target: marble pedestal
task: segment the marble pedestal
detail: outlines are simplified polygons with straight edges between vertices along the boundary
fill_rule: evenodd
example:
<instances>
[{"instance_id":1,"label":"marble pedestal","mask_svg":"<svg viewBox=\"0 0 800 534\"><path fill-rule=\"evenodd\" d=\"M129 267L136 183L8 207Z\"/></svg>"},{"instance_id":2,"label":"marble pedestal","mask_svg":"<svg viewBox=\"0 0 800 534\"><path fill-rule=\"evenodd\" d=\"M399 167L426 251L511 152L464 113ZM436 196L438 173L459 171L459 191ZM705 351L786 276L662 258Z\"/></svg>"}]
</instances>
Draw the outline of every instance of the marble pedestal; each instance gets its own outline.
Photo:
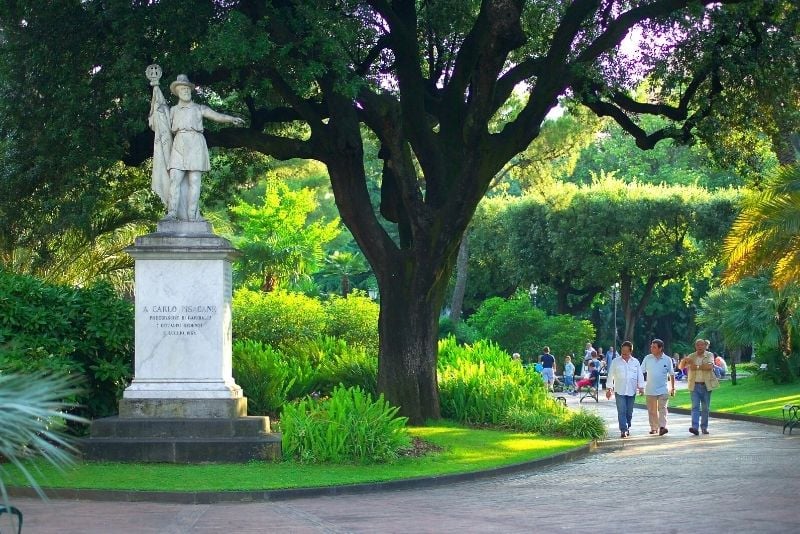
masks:
<instances>
[{"instance_id":1,"label":"marble pedestal","mask_svg":"<svg viewBox=\"0 0 800 534\"><path fill-rule=\"evenodd\" d=\"M160 221L157 232L136 238L135 245L125 250L135 258L135 343L134 378L119 404L119 417L94 421L86 445L87 456L92 459L115 460L184 462L201 461L245 461L255 458L269 459L280 455L280 438L270 432L268 417L246 417L247 401L232 376L231 321L231 263L238 253L228 241L214 234L208 222Z\"/></svg>"}]
</instances>

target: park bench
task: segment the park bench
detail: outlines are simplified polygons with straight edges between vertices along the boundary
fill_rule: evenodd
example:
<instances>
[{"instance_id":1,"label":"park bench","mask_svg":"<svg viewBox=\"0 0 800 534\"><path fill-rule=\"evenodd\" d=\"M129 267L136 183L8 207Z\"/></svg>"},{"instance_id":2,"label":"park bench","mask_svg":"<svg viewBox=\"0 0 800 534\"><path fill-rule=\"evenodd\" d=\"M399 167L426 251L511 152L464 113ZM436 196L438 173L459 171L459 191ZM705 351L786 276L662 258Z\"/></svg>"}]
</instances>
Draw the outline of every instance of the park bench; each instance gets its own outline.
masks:
<instances>
[{"instance_id":1,"label":"park bench","mask_svg":"<svg viewBox=\"0 0 800 534\"><path fill-rule=\"evenodd\" d=\"M788 404L782 408L783 425L783 429L782 433L784 433L788 427L791 436L792 429L800 425L800 405Z\"/></svg>"},{"instance_id":2,"label":"park bench","mask_svg":"<svg viewBox=\"0 0 800 534\"><path fill-rule=\"evenodd\" d=\"M601 380L602 376L598 376L595 380L593 385L588 387L584 387L582 394L579 400L579 403L583 403L584 399L590 398L594 400L599 403L599 393Z\"/></svg>"},{"instance_id":3,"label":"park bench","mask_svg":"<svg viewBox=\"0 0 800 534\"><path fill-rule=\"evenodd\" d=\"M5 513L7 513L11 516L17 516L17 526L16 533L19 534L21 533L23 520L23 516L20 510L13 506L7 507L0 505L0 516ZM0 525L4 525L9 524L2 519L0 519Z\"/></svg>"}]
</instances>

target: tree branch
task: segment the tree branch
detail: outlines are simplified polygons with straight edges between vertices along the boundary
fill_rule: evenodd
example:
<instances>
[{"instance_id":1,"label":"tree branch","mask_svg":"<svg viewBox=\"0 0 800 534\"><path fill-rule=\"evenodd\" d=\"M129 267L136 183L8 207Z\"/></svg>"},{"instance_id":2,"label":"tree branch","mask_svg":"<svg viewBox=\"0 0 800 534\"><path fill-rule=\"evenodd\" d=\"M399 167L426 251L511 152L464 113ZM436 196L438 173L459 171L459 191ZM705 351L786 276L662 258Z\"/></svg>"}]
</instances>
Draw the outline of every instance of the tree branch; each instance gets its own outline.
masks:
<instances>
[{"instance_id":1,"label":"tree branch","mask_svg":"<svg viewBox=\"0 0 800 534\"><path fill-rule=\"evenodd\" d=\"M282 160L296 158L321 160L321 155L314 150L312 142L266 134L247 128L225 128L217 131L206 130L204 133L209 145L228 148L248 148L276 158Z\"/></svg>"},{"instance_id":2,"label":"tree branch","mask_svg":"<svg viewBox=\"0 0 800 534\"><path fill-rule=\"evenodd\" d=\"M579 65L593 62L603 53L619 45L633 26L645 20L666 16L691 4L695 4L697 0L660 0L655 2L636 7L625 12L611 22L603 32L586 48L580 53L574 63ZM748 0L701 0L701 5L718 4L732 4L741 3Z\"/></svg>"},{"instance_id":3,"label":"tree branch","mask_svg":"<svg viewBox=\"0 0 800 534\"><path fill-rule=\"evenodd\" d=\"M267 68L266 72L273 86L276 90L289 104L309 125L313 131L318 130L322 125L322 117L318 114L313 101L303 99L298 95L278 72L278 71L272 68Z\"/></svg>"}]
</instances>

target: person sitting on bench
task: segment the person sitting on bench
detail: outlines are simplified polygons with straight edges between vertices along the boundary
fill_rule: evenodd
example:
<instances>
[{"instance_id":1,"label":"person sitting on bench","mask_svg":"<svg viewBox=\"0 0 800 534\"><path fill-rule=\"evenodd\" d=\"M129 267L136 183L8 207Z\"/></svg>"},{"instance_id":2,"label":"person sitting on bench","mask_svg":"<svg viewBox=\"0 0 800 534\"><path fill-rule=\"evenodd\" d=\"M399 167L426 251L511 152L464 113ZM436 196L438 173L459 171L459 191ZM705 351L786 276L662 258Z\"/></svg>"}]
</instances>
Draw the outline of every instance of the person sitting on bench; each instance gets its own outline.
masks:
<instances>
[{"instance_id":1,"label":"person sitting on bench","mask_svg":"<svg viewBox=\"0 0 800 534\"><path fill-rule=\"evenodd\" d=\"M595 387L598 383L599 375L599 371L600 370L596 369L594 361L589 361L588 364L589 374L589 378L583 378L577 381L576 387L579 392L583 387Z\"/></svg>"}]
</instances>

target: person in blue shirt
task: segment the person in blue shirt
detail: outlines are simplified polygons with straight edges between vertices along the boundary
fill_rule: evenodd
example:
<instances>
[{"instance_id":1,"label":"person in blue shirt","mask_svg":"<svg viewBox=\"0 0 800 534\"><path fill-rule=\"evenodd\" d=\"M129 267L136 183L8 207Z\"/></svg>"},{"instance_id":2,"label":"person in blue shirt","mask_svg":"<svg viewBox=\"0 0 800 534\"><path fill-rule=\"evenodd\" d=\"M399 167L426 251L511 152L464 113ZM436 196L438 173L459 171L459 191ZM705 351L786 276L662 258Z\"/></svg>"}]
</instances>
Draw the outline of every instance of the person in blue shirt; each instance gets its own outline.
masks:
<instances>
[{"instance_id":1,"label":"person in blue shirt","mask_svg":"<svg viewBox=\"0 0 800 534\"><path fill-rule=\"evenodd\" d=\"M668 405L669 397L674 395L675 388L673 362L671 358L663 352L663 341L656 338L651 341L650 352L643 360L641 365L643 373L647 376L645 392L651 435L657 434L663 436L668 432L667 425Z\"/></svg>"},{"instance_id":2,"label":"person in blue shirt","mask_svg":"<svg viewBox=\"0 0 800 534\"><path fill-rule=\"evenodd\" d=\"M550 348L546 345L543 350L543 354L538 358L542 366L542 376L549 390L552 390L555 379L556 364L555 359L550 353Z\"/></svg>"},{"instance_id":3,"label":"person in blue shirt","mask_svg":"<svg viewBox=\"0 0 800 534\"><path fill-rule=\"evenodd\" d=\"M564 374L563 372L564 383L566 390L570 392L574 395L576 394L574 383L574 377L576 369L574 364L572 363L570 355L566 355L565 358Z\"/></svg>"}]
</instances>

